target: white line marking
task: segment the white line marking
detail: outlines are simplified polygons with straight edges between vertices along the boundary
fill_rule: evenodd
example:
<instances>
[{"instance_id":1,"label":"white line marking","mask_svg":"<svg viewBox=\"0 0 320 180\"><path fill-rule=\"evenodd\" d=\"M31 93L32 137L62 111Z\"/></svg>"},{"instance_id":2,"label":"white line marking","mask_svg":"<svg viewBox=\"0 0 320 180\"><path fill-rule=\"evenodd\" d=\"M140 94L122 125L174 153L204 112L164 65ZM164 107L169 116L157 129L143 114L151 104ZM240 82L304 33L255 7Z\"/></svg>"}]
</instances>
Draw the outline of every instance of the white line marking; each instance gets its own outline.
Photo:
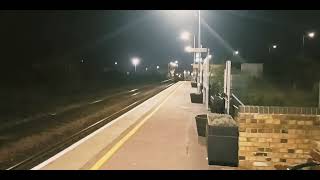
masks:
<instances>
[{"instance_id":1,"label":"white line marking","mask_svg":"<svg viewBox=\"0 0 320 180\"><path fill-rule=\"evenodd\" d=\"M137 89L133 89L128 92L133 92L139 90Z\"/></svg>"},{"instance_id":2,"label":"white line marking","mask_svg":"<svg viewBox=\"0 0 320 180\"><path fill-rule=\"evenodd\" d=\"M98 100L97 100L93 102L92 102L88 104L93 104L103 101L102 99Z\"/></svg>"},{"instance_id":3,"label":"white line marking","mask_svg":"<svg viewBox=\"0 0 320 180\"><path fill-rule=\"evenodd\" d=\"M168 80L161 81L161 83L166 82L171 80L173 79L166 79Z\"/></svg>"},{"instance_id":4,"label":"white line marking","mask_svg":"<svg viewBox=\"0 0 320 180\"><path fill-rule=\"evenodd\" d=\"M88 139L100 132L104 129L108 127L117 121L118 121L118 118L124 117L125 113L114 120L110 122L104 126L95 131L91 134L90 134L77 142L73 144L67 148L47 160L31 169L32 170L37 170L47 165L63 155L68 152L72 150L79 145ZM135 102L117 112L112 114L105 118L95 123L94 125L99 123L100 122L125 109L132 106L133 105L137 103L138 102ZM128 111L129 112L132 110ZM93 126L92 124L91 126Z\"/></svg>"},{"instance_id":5,"label":"white line marking","mask_svg":"<svg viewBox=\"0 0 320 180\"><path fill-rule=\"evenodd\" d=\"M155 96L151 97L151 98L135 107L124 114L123 114L117 118L110 122L105 125L87 136L78 141L62 151L50 158L36 166L31 169L32 170L38 170L42 168L51 163L65 154L74 149L78 146L94 136L99 133L105 129L123 118L127 116L133 111L142 106L150 100L156 99L159 95L161 93L159 93ZM126 107L126 108L132 105L138 103L136 102L132 104ZM162 93L166 91L169 91L169 89L165 89ZM102 119L103 120L106 118Z\"/></svg>"},{"instance_id":6,"label":"white line marking","mask_svg":"<svg viewBox=\"0 0 320 180\"><path fill-rule=\"evenodd\" d=\"M130 96L134 96L140 93L141 92L138 92L133 94Z\"/></svg>"},{"instance_id":7,"label":"white line marking","mask_svg":"<svg viewBox=\"0 0 320 180\"><path fill-rule=\"evenodd\" d=\"M172 83L166 86L167 87L168 87L174 84L175 83Z\"/></svg>"}]
</instances>

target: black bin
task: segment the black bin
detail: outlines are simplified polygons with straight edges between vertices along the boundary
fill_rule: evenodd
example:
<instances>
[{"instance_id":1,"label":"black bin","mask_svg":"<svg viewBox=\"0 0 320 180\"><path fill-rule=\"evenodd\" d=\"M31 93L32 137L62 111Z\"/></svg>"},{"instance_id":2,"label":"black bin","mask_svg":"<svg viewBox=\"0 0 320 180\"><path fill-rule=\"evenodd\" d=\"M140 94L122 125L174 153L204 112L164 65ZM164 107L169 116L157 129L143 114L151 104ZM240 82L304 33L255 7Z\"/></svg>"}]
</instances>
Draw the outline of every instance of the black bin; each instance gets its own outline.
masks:
<instances>
[{"instance_id":1,"label":"black bin","mask_svg":"<svg viewBox=\"0 0 320 180\"><path fill-rule=\"evenodd\" d=\"M192 104L193 103L197 103L202 104L203 102L203 94L202 93L198 94L196 93L191 93L190 96Z\"/></svg>"},{"instance_id":2,"label":"black bin","mask_svg":"<svg viewBox=\"0 0 320 180\"><path fill-rule=\"evenodd\" d=\"M205 137L206 133L207 118L207 114L200 114L202 115L198 115L194 118L196 119L196 123L198 135L199 136Z\"/></svg>"},{"instance_id":3,"label":"black bin","mask_svg":"<svg viewBox=\"0 0 320 180\"><path fill-rule=\"evenodd\" d=\"M197 87L197 83L195 82L191 82L191 87L194 87L192 88Z\"/></svg>"},{"instance_id":4,"label":"black bin","mask_svg":"<svg viewBox=\"0 0 320 180\"><path fill-rule=\"evenodd\" d=\"M225 109L224 105L225 107L225 104L224 99L223 99L218 96L214 96L213 98L210 98L210 111L213 113L224 113Z\"/></svg>"},{"instance_id":5,"label":"black bin","mask_svg":"<svg viewBox=\"0 0 320 180\"><path fill-rule=\"evenodd\" d=\"M206 130L207 142L208 164L211 165L229 166L236 167L238 166L238 149L239 149L238 145L239 133L238 126L217 126L209 125L207 122Z\"/></svg>"}]
</instances>

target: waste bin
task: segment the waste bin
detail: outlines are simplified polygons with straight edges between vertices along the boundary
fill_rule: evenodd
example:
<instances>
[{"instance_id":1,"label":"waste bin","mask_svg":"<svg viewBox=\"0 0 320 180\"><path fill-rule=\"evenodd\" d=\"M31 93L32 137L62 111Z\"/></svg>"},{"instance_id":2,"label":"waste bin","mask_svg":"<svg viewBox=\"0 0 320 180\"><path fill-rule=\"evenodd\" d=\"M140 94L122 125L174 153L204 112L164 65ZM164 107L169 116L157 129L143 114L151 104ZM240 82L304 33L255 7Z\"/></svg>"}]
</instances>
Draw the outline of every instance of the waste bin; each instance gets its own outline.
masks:
<instances>
[{"instance_id":1,"label":"waste bin","mask_svg":"<svg viewBox=\"0 0 320 180\"><path fill-rule=\"evenodd\" d=\"M225 109L224 104L224 99L223 99L218 96L213 96L215 97L211 97L210 100L210 111L213 113L224 113Z\"/></svg>"},{"instance_id":2,"label":"waste bin","mask_svg":"<svg viewBox=\"0 0 320 180\"><path fill-rule=\"evenodd\" d=\"M202 104L203 102L203 94L202 93L198 94L196 93L192 93L190 94L191 102L194 103L198 103Z\"/></svg>"},{"instance_id":3,"label":"waste bin","mask_svg":"<svg viewBox=\"0 0 320 180\"><path fill-rule=\"evenodd\" d=\"M239 132L237 123L233 119L230 115L222 114L218 114L210 113L207 117L208 120L206 128L207 151L208 157L208 164L211 165L230 166L237 167L239 163L238 162L238 146Z\"/></svg>"},{"instance_id":4,"label":"waste bin","mask_svg":"<svg viewBox=\"0 0 320 180\"><path fill-rule=\"evenodd\" d=\"M197 87L197 83L195 82L191 82L191 87Z\"/></svg>"},{"instance_id":5,"label":"waste bin","mask_svg":"<svg viewBox=\"0 0 320 180\"><path fill-rule=\"evenodd\" d=\"M207 120L208 122L207 118L207 114L200 114L202 115L198 115L194 118L196 119L196 123L198 135L199 136L205 137L206 133L206 130Z\"/></svg>"}]
</instances>

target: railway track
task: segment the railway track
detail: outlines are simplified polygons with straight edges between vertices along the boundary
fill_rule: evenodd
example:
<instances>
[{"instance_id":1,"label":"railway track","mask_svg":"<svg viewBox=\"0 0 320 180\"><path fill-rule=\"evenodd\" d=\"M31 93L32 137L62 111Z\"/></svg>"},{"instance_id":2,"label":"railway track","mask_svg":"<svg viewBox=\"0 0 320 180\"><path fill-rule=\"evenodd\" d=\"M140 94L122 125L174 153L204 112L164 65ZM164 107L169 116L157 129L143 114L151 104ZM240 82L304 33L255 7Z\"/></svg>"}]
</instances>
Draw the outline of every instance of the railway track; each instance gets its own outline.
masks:
<instances>
[{"instance_id":1,"label":"railway track","mask_svg":"<svg viewBox=\"0 0 320 180\"><path fill-rule=\"evenodd\" d=\"M134 102L116 111L102 119L101 119L86 127L67 137L60 141L58 141L52 145L48 146L40 151L37 152L20 161L13 164L9 165L4 169L9 170L25 170L30 169L53 156L71 145L102 127L118 117L130 110L142 103L148 99L174 84L169 81L163 81L159 87L148 89L144 92L141 98Z\"/></svg>"}]
</instances>

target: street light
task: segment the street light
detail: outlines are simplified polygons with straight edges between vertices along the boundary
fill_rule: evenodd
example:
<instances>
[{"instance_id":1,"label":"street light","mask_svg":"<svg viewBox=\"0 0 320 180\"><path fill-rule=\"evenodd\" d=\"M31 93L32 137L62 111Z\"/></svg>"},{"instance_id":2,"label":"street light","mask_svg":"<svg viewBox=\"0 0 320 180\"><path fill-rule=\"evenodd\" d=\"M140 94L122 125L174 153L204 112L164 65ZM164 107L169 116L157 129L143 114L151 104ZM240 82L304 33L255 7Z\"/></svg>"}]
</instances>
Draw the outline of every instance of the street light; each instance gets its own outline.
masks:
<instances>
[{"instance_id":1,"label":"street light","mask_svg":"<svg viewBox=\"0 0 320 180\"><path fill-rule=\"evenodd\" d=\"M316 35L315 34L314 32L310 32L309 34L308 32L308 36L311 38L312 38Z\"/></svg>"},{"instance_id":2,"label":"street light","mask_svg":"<svg viewBox=\"0 0 320 180\"><path fill-rule=\"evenodd\" d=\"M140 60L139 58L133 58L132 60L132 64L133 64L135 68L135 73L136 71L136 66L139 64Z\"/></svg>"},{"instance_id":3,"label":"street light","mask_svg":"<svg viewBox=\"0 0 320 180\"><path fill-rule=\"evenodd\" d=\"M159 66L156 66L157 69L159 69Z\"/></svg>"},{"instance_id":4,"label":"street light","mask_svg":"<svg viewBox=\"0 0 320 180\"><path fill-rule=\"evenodd\" d=\"M114 64L117 65L119 63L115 62Z\"/></svg>"},{"instance_id":5,"label":"street light","mask_svg":"<svg viewBox=\"0 0 320 180\"><path fill-rule=\"evenodd\" d=\"M277 45L273 44L275 45L270 46L269 49L269 53L271 53L271 47L274 49L278 48L277 47Z\"/></svg>"},{"instance_id":6,"label":"street light","mask_svg":"<svg viewBox=\"0 0 320 180\"><path fill-rule=\"evenodd\" d=\"M313 37L314 39L315 33L316 32L309 32L308 34L307 32L307 36L312 39ZM304 33L303 36L302 43L304 49L305 40L305 36L306 36Z\"/></svg>"},{"instance_id":7,"label":"street light","mask_svg":"<svg viewBox=\"0 0 320 180\"><path fill-rule=\"evenodd\" d=\"M239 51L237 49L235 52L234 50L234 55L238 55L239 53Z\"/></svg>"},{"instance_id":8,"label":"street light","mask_svg":"<svg viewBox=\"0 0 320 180\"><path fill-rule=\"evenodd\" d=\"M178 64L178 61L176 59L175 64Z\"/></svg>"},{"instance_id":9,"label":"street light","mask_svg":"<svg viewBox=\"0 0 320 180\"><path fill-rule=\"evenodd\" d=\"M304 52L305 40L306 34L303 34L302 43L302 54L304 57ZM311 38L310 39L314 38L315 34L315 32L309 32L308 34L307 32L307 37Z\"/></svg>"},{"instance_id":10,"label":"street light","mask_svg":"<svg viewBox=\"0 0 320 180\"><path fill-rule=\"evenodd\" d=\"M177 62L178 64L177 60L176 62L177 63L173 62L168 63L168 75L171 75L172 77L172 73L170 73L170 69L172 69L169 67L174 67L174 68L178 67L178 66ZM173 72L174 74L174 71Z\"/></svg>"},{"instance_id":11,"label":"street light","mask_svg":"<svg viewBox=\"0 0 320 180\"><path fill-rule=\"evenodd\" d=\"M186 31L185 31L181 33L180 38L185 41L190 40L190 33Z\"/></svg>"}]
</instances>

